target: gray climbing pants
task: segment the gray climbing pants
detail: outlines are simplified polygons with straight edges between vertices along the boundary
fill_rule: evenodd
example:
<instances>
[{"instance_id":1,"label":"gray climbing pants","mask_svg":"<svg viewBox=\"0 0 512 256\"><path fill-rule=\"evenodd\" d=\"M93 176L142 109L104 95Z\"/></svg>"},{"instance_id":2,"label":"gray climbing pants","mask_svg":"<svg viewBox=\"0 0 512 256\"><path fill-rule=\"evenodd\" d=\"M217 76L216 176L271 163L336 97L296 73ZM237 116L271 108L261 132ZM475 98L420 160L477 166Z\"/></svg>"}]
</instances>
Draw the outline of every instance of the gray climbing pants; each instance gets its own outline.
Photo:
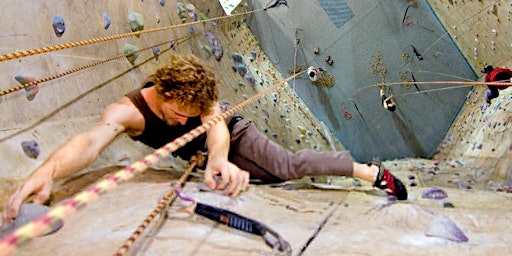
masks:
<instances>
[{"instance_id":1,"label":"gray climbing pants","mask_svg":"<svg viewBox=\"0 0 512 256\"><path fill-rule=\"evenodd\" d=\"M312 150L300 150L294 153L289 151L278 144L267 138L265 134L261 133L250 120L242 119L234 124L231 134L230 151L229 160L235 164L240 168L249 172L251 179L258 179L264 182L280 182L292 179L297 179L306 176L319 176L323 175L344 176L352 176L353 172L353 160L348 151L340 152L319 152Z\"/></svg>"}]
</instances>

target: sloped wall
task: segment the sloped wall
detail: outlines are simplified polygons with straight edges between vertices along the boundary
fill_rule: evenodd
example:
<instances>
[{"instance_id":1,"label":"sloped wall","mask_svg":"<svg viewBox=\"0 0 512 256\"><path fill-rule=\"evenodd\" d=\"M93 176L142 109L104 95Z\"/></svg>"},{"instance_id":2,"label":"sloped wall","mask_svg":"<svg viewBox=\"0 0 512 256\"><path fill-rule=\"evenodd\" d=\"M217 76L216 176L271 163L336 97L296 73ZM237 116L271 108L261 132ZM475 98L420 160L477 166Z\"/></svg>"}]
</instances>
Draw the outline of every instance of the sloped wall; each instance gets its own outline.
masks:
<instances>
[{"instance_id":1,"label":"sloped wall","mask_svg":"<svg viewBox=\"0 0 512 256\"><path fill-rule=\"evenodd\" d=\"M375 157L385 160L407 157L432 157L464 102L471 88L467 86L453 86L443 82L455 80L462 81L474 81L477 77L426 1L416 1L410 6L408 1L368 0L315 0L288 1L288 6L281 6L257 13L249 19L251 29L260 41L263 49L283 74L296 65L304 69L311 65L324 69L328 75L333 75L334 86L317 86L304 76L295 86L296 90L320 120L325 122L344 146L349 150L358 161L369 162ZM379 87L384 87L387 96L393 95L397 108L393 113L382 108ZM264 8L270 1L253 0L254 10ZM328 56L333 60L332 65L325 61ZM317 55L314 48L320 49ZM428 84L435 81L441 84Z\"/></svg>"},{"instance_id":2,"label":"sloped wall","mask_svg":"<svg viewBox=\"0 0 512 256\"><path fill-rule=\"evenodd\" d=\"M441 144L437 158L448 161L458 161L459 165L467 166L469 171L473 170L473 176L497 182L504 182L510 186L512 185L512 88L500 91L500 96L492 101L491 106L485 103L486 86L477 86L468 96L466 103ZM474 70L479 74L485 64L512 69L512 55L510 54L512 45L512 35L510 29L512 22L512 1L428 1ZM478 81L484 81L484 77L480 77Z\"/></svg>"}]
</instances>

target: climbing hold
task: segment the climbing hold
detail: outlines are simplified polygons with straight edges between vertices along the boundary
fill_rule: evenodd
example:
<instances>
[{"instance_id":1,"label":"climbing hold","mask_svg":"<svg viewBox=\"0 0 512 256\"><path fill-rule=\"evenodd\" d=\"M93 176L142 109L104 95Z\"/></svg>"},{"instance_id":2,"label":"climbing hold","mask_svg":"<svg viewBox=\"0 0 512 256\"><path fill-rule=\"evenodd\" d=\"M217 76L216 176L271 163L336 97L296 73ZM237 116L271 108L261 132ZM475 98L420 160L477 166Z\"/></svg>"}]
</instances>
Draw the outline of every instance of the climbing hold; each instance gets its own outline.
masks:
<instances>
[{"instance_id":1,"label":"climbing hold","mask_svg":"<svg viewBox=\"0 0 512 256\"><path fill-rule=\"evenodd\" d=\"M187 20L186 11L184 4L182 2L178 2L176 3L177 7L177 12L179 16L182 23L186 23Z\"/></svg>"},{"instance_id":2,"label":"climbing hold","mask_svg":"<svg viewBox=\"0 0 512 256\"><path fill-rule=\"evenodd\" d=\"M172 39L172 36L170 39L170 48L174 50L176 50L176 41Z\"/></svg>"},{"instance_id":3,"label":"climbing hold","mask_svg":"<svg viewBox=\"0 0 512 256\"><path fill-rule=\"evenodd\" d=\"M208 31L204 33L208 41L209 45L212 50L214 56L217 61L220 61L223 56L223 49L220 41L217 35L216 35L211 32Z\"/></svg>"},{"instance_id":4,"label":"climbing hold","mask_svg":"<svg viewBox=\"0 0 512 256\"><path fill-rule=\"evenodd\" d=\"M38 204L30 203L26 204L22 204L19 210L19 212L17 217L12 224L6 224L5 227L3 225L0 235L0 237L4 237L4 235L8 234L24 226L30 222L34 221L39 218L48 213L51 209L50 207ZM58 231L63 225L63 220L59 220L50 226L50 227L43 235L51 234Z\"/></svg>"},{"instance_id":5,"label":"climbing hold","mask_svg":"<svg viewBox=\"0 0 512 256\"><path fill-rule=\"evenodd\" d=\"M66 26L63 18L59 16L55 16L53 20L53 28L55 33L58 37L62 36L62 35L65 31Z\"/></svg>"},{"instance_id":6,"label":"climbing hold","mask_svg":"<svg viewBox=\"0 0 512 256\"><path fill-rule=\"evenodd\" d=\"M305 128L301 126L297 126L296 128L300 131L302 135L306 135L307 134L307 130Z\"/></svg>"},{"instance_id":7,"label":"climbing hold","mask_svg":"<svg viewBox=\"0 0 512 256\"><path fill-rule=\"evenodd\" d=\"M232 53L231 56L235 64L235 67L238 72L241 76L245 76L245 75L247 72L247 70L245 62L243 60L242 55L241 55L238 53Z\"/></svg>"},{"instance_id":8,"label":"climbing hold","mask_svg":"<svg viewBox=\"0 0 512 256\"><path fill-rule=\"evenodd\" d=\"M31 141L23 141L21 144L22 149L25 154L26 155L31 158L36 159L40 153L40 151L38 143L34 140L29 140Z\"/></svg>"},{"instance_id":9,"label":"climbing hold","mask_svg":"<svg viewBox=\"0 0 512 256\"><path fill-rule=\"evenodd\" d=\"M270 116L268 111L264 109L262 109L262 111L266 118L269 118Z\"/></svg>"},{"instance_id":10,"label":"climbing hold","mask_svg":"<svg viewBox=\"0 0 512 256\"><path fill-rule=\"evenodd\" d=\"M257 58L257 51L253 50L252 49L251 53L250 53L252 58L255 59Z\"/></svg>"},{"instance_id":11,"label":"climbing hold","mask_svg":"<svg viewBox=\"0 0 512 256\"><path fill-rule=\"evenodd\" d=\"M210 46L206 45L205 44L202 48L206 53L209 58L212 54L212 50Z\"/></svg>"},{"instance_id":12,"label":"climbing hold","mask_svg":"<svg viewBox=\"0 0 512 256\"><path fill-rule=\"evenodd\" d=\"M313 52L315 53L313 54L319 54L320 51L318 47L315 47Z\"/></svg>"},{"instance_id":13,"label":"climbing hold","mask_svg":"<svg viewBox=\"0 0 512 256\"><path fill-rule=\"evenodd\" d=\"M256 87L256 82L254 78L251 74L247 73L244 76L245 79L253 89Z\"/></svg>"},{"instance_id":14,"label":"climbing hold","mask_svg":"<svg viewBox=\"0 0 512 256\"><path fill-rule=\"evenodd\" d=\"M159 4L162 6L164 6L166 1L167 0L159 0Z\"/></svg>"},{"instance_id":15,"label":"climbing hold","mask_svg":"<svg viewBox=\"0 0 512 256\"><path fill-rule=\"evenodd\" d=\"M129 23L132 32L141 31L144 29L144 24L143 17L141 14L131 11L133 12L130 12L128 17L129 19Z\"/></svg>"},{"instance_id":16,"label":"climbing hold","mask_svg":"<svg viewBox=\"0 0 512 256\"><path fill-rule=\"evenodd\" d=\"M325 60L328 64L332 66L333 62L333 61L330 55L327 55L325 58Z\"/></svg>"},{"instance_id":17,"label":"climbing hold","mask_svg":"<svg viewBox=\"0 0 512 256\"><path fill-rule=\"evenodd\" d=\"M468 240L467 236L463 233L457 225L450 220L444 217L440 216L436 216L429 225L425 233L426 236L434 237L438 237L450 240L456 242L467 242Z\"/></svg>"},{"instance_id":18,"label":"climbing hold","mask_svg":"<svg viewBox=\"0 0 512 256\"><path fill-rule=\"evenodd\" d=\"M192 26L190 26L188 27L189 31L190 34L194 34L195 32L194 27Z\"/></svg>"},{"instance_id":19,"label":"climbing hold","mask_svg":"<svg viewBox=\"0 0 512 256\"><path fill-rule=\"evenodd\" d=\"M189 17L193 18L193 15L195 11L195 6L192 4L187 4L186 3L185 8L188 13Z\"/></svg>"},{"instance_id":20,"label":"climbing hold","mask_svg":"<svg viewBox=\"0 0 512 256\"><path fill-rule=\"evenodd\" d=\"M138 55L137 51L139 50L136 46L129 44L125 44L124 51L124 55L125 53L126 57L131 64L134 65L135 61L138 57Z\"/></svg>"},{"instance_id":21,"label":"climbing hold","mask_svg":"<svg viewBox=\"0 0 512 256\"><path fill-rule=\"evenodd\" d=\"M156 60L158 60L158 58L161 53L160 48L157 46L153 46L152 49L153 54Z\"/></svg>"},{"instance_id":22,"label":"climbing hold","mask_svg":"<svg viewBox=\"0 0 512 256\"><path fill-rule=\"evenodd\" d=\"M25 88L26 96L26 98L30 101L32 101L35 97L38 92L39 92L39 88L37 83L34 84L29 86ZM15 76L15 78L20 84L25 85L36 81L36 80L33 76L27 75L19 74Z\"/></svg>"},{"instance_id":23,"label":"climbing hold","mask_svg":"<svg viewBox=\"0 0 512 256\"><path fill-rule=\"evenodd\" d=\"M423 191L421 197L423 198L439 200L442 199L447 198L448 196L445 191L440 188L436 187L431 187L433 188L428 188Z\"/></svg>"},{"instance_id":24,"label":"climbing hold","mask_svg":"<svg viewBox=\"0 0 512 256\"><path fill-rule=\"evenodd\" d=\"M111 19L108 14L107 12L103 12L104 25L104 29L107 30L111 24Z\"/></svg>"},{"instance_id":25,"label":"climbing hold","mask_svg":"<svg viewBox=\"0 0 512 256\"><path fill-rule=\"evenodd\" d=\"M267 133L268 132L268 128L264 128L262 129L264 133Z\"/></svg>"}]
</instances>

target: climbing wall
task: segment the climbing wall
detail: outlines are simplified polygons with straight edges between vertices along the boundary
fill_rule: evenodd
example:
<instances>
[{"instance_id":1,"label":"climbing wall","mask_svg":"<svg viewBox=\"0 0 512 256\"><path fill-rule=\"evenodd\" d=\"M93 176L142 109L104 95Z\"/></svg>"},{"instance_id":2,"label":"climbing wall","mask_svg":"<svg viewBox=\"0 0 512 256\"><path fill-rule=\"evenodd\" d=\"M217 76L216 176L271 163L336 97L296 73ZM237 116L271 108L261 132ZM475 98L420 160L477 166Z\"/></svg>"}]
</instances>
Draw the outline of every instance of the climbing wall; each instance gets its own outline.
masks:
<instances>
[{"instance_id":1,"label":"climbing wall","mask_svg":"<svg viewBox=\"0 0 512 256\"><path fill-rule=\"evenodd\" d=\"M39 50L18 58L6 58L0 63L2 67L0 88L3 92L0 101L3 116L0 125L0 144L2 165L0 169L0 201L4 201L17 185L50 155L56 148L74 135L87 130L96 123L104 107L116 101L128 92L138 87L143 79L165 63L172 54L192 53L204 59L214 70L223 83L220 89L221 99L235 105L284 79L264 54L244 22L244 16L224 17L224 11L217 1L134 1L101 1L82 3L54 1L26 1L14 4L7 1L0 2L0 13L6 18L1 30L4 38L0 43L0 54L13 57L12 53L51 46L64 45L56 51ZM244 116L253 120L260 129L272 139L293 151L305 148L324 150L338 150L342 148L296 95L285 85L242 110ZM128 164L153 151L123 135L102 153L96 162L85 171L107 165ZM137 35L119 36L129 32L154 31ZM206 20L221 17L206 23L186 24L199 20ZM245 73L238 72L240 65L244 65Z\"/></svg>"},{"instance_id":2,"label":"climbing wall","mask_svg":"<svg viewBox=\"0 0 512 256\"><path fill-rule=\"evenodd\" d=\"M509 186L512 185L512 116L512 89L501 90L498 98L494 99L490 105L486 104L484 97L486 92L486 86L478 86L469 94L466 103L441 144L437 158L443 160L455 162L458 167L465 167L473 180L492 180L489 184L490 188L503 182ZM489 64L495 67L506 67L512 69L511 49L512 37L510 30L512 22L512 1L429 1L453 39L457 44L474 70L482 76L480 72L485 64ZM483 81L483 76L478 80Z\"/></svg>"},{"instance_id":3,"label":"climbing wall","mask_svg":"<svg viewBox=\"0 0 512 256\"><path fill-rule=\"evenodd\" d=\"M407 157L432 157L464 102L471 86L449 85L450 81L474 81L477 76L426 1L302 1L288 1L288 6L283 5L257 13L249 19L250 26L260 42L265 52L282 73L290 75L289 70L306 68L312 65L324 69L334 83L314 84L304 76L293 87L319 119L326 123L340 141L358 161L370 161L376 157L382 160ZM393 95L397 108L394 112L386 111L381 104L379 88L384 88L387 95ZM267 6L268 1L254 0L252 8L257 11Z\"/></svg>"}]
</instances>

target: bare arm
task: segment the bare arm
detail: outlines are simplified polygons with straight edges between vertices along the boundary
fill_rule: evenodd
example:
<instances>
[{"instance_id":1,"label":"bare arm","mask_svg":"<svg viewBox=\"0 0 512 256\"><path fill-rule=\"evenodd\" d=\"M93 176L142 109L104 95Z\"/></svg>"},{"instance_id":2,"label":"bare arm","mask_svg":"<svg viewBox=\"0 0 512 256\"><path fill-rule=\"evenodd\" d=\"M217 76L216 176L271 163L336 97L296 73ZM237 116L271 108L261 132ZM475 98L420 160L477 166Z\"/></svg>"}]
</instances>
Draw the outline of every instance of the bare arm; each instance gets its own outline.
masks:
<instances>
[{"instance_id":1,"label":"bare arm","mask_svg":"<svg viewBox=\"0 0 512 256\"><path fill-rule=\"evenodd\" d=\"M213 189L224 189L229 183L229 185L224 192L235 197L239 194L241 190L247 188L249 181L249 173L240 169L236 166L228 161L229 148L230 144L230 135L226 123L222 120L214 125L207 132L208 163L205 172L205 184ZM204 124L205 123L211 120L216 116L222 113L219 104L217 103L213 106L213 111L208 115L200 118ZM221 173L222 181L218 184L216 184L213 176Z\"/></svg>"},{"instance_id":2,"label":"bare arm","mask_svg":"<svg viewBox=\"0 0 512 256\"><path fill-rule=\"evenodd\" d=\"M69 140L52 153L52 154L41 166L37 168L23 184L19 186L15 192L9 199L4 206L3 216L4 222L9 223L13 221L16 217L20 206L23 201L32 194L36 195L34 203L42 203L48 199L52 189L53 179L65 177L77 172L93 163L104 148L112 142L117 135L123 132L128 128L132 129L132 123L128 121L135 112L133 112L134 107L124 104L118 103L110 104L103 112L100 121L90 130L75 136Z\"/></svg>"}]
</instances>

